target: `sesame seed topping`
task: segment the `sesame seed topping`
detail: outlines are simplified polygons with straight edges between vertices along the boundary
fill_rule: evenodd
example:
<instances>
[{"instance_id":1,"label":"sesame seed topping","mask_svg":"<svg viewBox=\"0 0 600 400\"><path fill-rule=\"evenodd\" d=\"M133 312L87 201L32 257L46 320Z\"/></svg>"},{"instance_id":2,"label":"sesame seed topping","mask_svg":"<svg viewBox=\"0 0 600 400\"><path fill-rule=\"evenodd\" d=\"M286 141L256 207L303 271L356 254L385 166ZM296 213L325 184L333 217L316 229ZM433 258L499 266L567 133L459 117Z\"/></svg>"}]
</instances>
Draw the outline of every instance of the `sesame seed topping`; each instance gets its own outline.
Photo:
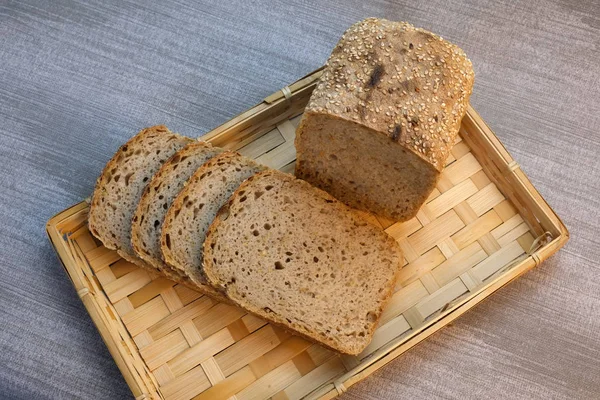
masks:
<instances>
[{"instance_id":1,"label":"sesame seed topping","mask_svg":"<svg viewBox=\"0 0 600 400\"><path fill-rule=\"evenodd\" d=\"M398 143L413 150L436 167L444 165L460 126L472 88L474 74L470 62L462 50L436 35L403 22L393 22L381 19L369 18L350 27L343 35L326 64L323 74L306 109L347 118L390 136L398 135L398 126L402 126L403 134Z\"/></svg>"}]
</instances>

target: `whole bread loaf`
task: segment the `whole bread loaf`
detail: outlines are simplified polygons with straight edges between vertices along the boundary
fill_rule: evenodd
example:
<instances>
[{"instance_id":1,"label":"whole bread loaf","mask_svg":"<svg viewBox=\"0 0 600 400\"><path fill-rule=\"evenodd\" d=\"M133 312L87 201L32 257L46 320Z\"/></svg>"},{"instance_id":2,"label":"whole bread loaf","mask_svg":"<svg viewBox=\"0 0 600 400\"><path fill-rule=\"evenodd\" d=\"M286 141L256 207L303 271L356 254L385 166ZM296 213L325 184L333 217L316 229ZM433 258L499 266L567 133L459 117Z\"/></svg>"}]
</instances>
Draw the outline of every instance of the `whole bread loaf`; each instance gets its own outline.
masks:
<instances>
[{"instance_id":1,"label":"whole bread loaf","mask_svg":"<svg viewBox=\"0 0 600 400\"><path fill-rule=\"evenodd\" d=\"M145 187L166 160L193 140L171 132L164 125L160 125L144 129L122 146L107 164L97 181L90 205L88 220L90 232L102 242L106 248L116 250L124 258L141 266L150 269L155 269L137 257L132 248L131 241L131 233L132 219Z\"/></svg>"},{"instance_id":2,"label":"whole bread loaf","mask_svg":"<svg viewBox=\"0 0 600 400\"><path fill-rule=\"evenodd\" d=\"M274 170L269 170L257 174L245 181L221 209L209 229L204 245L204 271L210 283L223 290L234 303L259 316L344 353L359 354L370 341L377 322L394 286L403 258L398 244L380 229L362 219L349 208L326 193L290 175Z\"/></svg>"},{"instance_id":3,"label":"whole bread loaf","mask_svg":"<svg viewBox=\"0 0 600 400\"><path fill-rule=\"evenodd\" d=\"M298 129L295 142L297 152L296 175L328 192L338 199L354 207L396 220L407 220L414 216L436 185L459 130L461 121L466 111L474 80L472 64L460 48L432 33L405 23L369 18L350 27L333 50L318 84L313 93Z\"/></svg>"}]
</instances>

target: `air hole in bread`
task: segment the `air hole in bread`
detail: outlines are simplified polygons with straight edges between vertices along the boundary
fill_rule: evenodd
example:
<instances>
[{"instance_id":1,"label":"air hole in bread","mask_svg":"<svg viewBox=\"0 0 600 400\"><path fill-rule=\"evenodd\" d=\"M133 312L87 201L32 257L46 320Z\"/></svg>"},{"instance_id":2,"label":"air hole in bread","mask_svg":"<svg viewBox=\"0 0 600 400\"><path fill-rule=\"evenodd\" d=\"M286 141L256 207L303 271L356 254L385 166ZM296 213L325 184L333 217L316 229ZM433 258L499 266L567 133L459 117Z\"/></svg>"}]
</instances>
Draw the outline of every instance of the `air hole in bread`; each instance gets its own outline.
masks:
<instances>
[{"instance_id":1,"label":"air hole in bread","mask_svg":"<svg viewBox=\"0 0 600 400\"><path fill-rule=\"evenodd\" d=\"M268 223L265 223L264 225L264 229L269 230L273 227Z\"/></svg>"},{"instance_id":2,"label":"air hole in bread","mask_svg":"<svg viewBox=\"0 0 600 400\"><path fill-rule=\"evenodd\" d=\"M171 245L170 236L168 233L166 236L165 234L165 243L167 247L167 248L171 249Z\"/></svg>"},{"instance_id":3,"label":"air hole in bread","mask_svg":"<svg viewBox=\"0 0 600 400\"><path fill-rule=\"evenodd\" d=\"M377 321L377 314L371 311L367 313L366 317L369 322L373 322Z\"/></svg>"},{"instance_id":4,"label":"air hole in bread","mask_svg":"<svg viewBox=\"0 0 600 400\"><path fill-rule=\"evenodd\" d=\"M275 264L275 269L278 270L283 270L284 268L283 264L279 261L276 261Z\"/></svg>"}]
</instances>

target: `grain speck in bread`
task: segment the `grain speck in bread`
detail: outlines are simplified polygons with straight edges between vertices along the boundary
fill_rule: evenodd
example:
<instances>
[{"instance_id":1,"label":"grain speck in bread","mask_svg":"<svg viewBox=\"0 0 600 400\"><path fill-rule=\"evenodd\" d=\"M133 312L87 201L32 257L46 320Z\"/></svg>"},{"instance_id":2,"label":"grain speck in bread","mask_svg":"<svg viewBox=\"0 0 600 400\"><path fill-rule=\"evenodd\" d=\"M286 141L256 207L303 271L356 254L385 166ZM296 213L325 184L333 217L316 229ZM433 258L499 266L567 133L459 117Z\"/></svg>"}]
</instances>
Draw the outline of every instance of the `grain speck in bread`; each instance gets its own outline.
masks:
<instances>
[{"instance_id":1,"label":"grain speck in bread","mask_svg":"<svg viewBox=\"0 0 600 400\"><path fill-rule=\"evenodd\" d=\"M170 267L163 261L160 246L160 236L164 219L175 198L183 188L185 183L198 168L215 156L223 152L220 148L212 147L209 143L201 142L193 142L177 152L170 159L165 162L146 187L133 217L131 234L133 248L137 256L158 269L165 270L185 280L185 274L176 269Z\"/></svg>"},{"instance_id":2,"label":"grain speck in bread","mask_svg":"<svg viewBox=\"0 0 600 400\"><path fill-rule=\"evenodd\" d=\"M266 168L248 158L242 156L237 153L228 151L216 156L196 171L186 184L185 188L180 192L167 213L161 235L161 244L164 260L173 267L184 272L198 285L206 285L206 280L203 274L202 265L203 257L202 246L208 229L219 209L244 180Z\"/></svg>"},{"instance_id":3,"label":"grain speck in bread","mask_svg":"<svg viewBox=\"0 0 600 400\"><path fill-rule=\"evenodd\" d=\"M370 341L377 322L395 284L402 261L402 255L398 244L380 229L362 219L349 208L326 193L290 175L278 171L270 170L255 175L240 186L226 206L222 208L210 228L204 246L204 271L210 283L222 289L232 301L256 315L283 326L343 353L359 354Z\"/></svg>"},{"instance_id":4,"label":"grain speck in bread","mask_svg":"<svg viewBox=\"0 0 600 400\"><path fill-rule=\"evenodd\" d=\"M122 146L107 164L97 181L90 205L88 220L90 232L102 242L106 248L116 250L124 258L146 268L151 268L134 254L131 244L131 221L144 189L149 181L165 161L175 153L193 140L171 132L164 125L160 125L144 129Z\"/></svg>"},{"instance_id":5,"label":"grain speck in bread","mask_svg":"<svg viewBox=\"0 0 600 400\"><path fill-rule=\"evenodd\" d=\"M330 56L321 78L311 97L298 129L295 142L297 152L296 175L331 194L348 205L395 220L406 220L413 217L436 185L467 108L474 81L474 75L471 63L462 50L455 45L432 33L406 23L370 18L351 26L344 34Z\"/></svg>"}]
</instances>

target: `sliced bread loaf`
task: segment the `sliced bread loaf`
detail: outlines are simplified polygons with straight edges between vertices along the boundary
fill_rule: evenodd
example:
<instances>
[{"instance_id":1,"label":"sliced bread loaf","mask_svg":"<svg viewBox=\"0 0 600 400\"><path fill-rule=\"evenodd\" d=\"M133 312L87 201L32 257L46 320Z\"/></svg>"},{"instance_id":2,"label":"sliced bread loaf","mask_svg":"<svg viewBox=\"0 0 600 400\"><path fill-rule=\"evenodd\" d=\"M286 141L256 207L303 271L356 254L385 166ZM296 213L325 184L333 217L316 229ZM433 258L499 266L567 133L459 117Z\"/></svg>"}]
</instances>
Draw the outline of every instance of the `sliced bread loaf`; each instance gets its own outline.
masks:
<instances>
[{"instance_id":1,"label":"sliced bread loaf","mask_svg":"<svg viewBox=\"0 0 600 400\"><path fill-rule=\"evenodd\" d=\"M351 209L324 192L303 181L278 171L270 170L258 174L248 179L233 195L227 205L223 207L210 227L204 246L204 271L210 283L222 289L233 302L259 316L344 353L359 354L370 341L377 322L395 284L402 261L401 251L397 243L380 229L358 217Z\"/></svg>"},{"instance_id":2,"label":"sliced bread loaf","mask_svg":"<svg viewBox=\"0 0 600 400\"><path fill-rule=\"evenodd\" d=\"M455 45L432 33L405 23L369 18L354 25L347 30L333 51L307 106L296 135L295 143L297 152L296 175L321 188L348 205L396 220L406 220L413 217L435 187L458 132L467 108L474 81L474 75L471 63L463 51Z\"/></svg>"},{"instance_id":3,"label":"sliced bread loaf","mask_svg":"<svg viewBox=\"0 0 600 400\"><path fill-rule=\"evenodd\" d=\"M194 140L171 132L164 125L160 125L144 129L122 146L108 163L97 181L90 205L88 220L90 232L102 242L107 248L115 250L124 258L146 268L152 268L136 256L131 245L131 221L143 192L147 184L163 163L175 153Z\"/></svg>"},{"instance_id":4,"label":"sliced bread loaf","mask_svg":"<svg viewBox=\"0 0 600 400\"><path fill-rule=\"evenodd\" d=\"M185 272L197 285L206 285L202 267L203 255L202 249L207 230L220 208L244 180L266 168L247 158L233 152L228 151L215 157L196 171L186 184L184 188L175 199L166 216L161 235L161 246L164 259L168 264L179 270Z\"/></svg>"},{"instance_id":5,"label":"sliced bread loaf","mask_svg":"<svg viewBox=\"0 0 600 400\"><path fill-rule=\"evenodd\" d=\"M163 222L168 210L176 196L183 188L185 183L199 167L215 156L224 151L220 148L212 147L209 143L201 142L195 142L188 145L173 155L170 159L165 162L146 187L140 200L133 218L131 234L132 240L132 246L137 256L158 269L170 271L170 273L185 279L185 274L177 269L170 267L163 261L160 246L160 236Z\"/></svg>"}]
</instances>

